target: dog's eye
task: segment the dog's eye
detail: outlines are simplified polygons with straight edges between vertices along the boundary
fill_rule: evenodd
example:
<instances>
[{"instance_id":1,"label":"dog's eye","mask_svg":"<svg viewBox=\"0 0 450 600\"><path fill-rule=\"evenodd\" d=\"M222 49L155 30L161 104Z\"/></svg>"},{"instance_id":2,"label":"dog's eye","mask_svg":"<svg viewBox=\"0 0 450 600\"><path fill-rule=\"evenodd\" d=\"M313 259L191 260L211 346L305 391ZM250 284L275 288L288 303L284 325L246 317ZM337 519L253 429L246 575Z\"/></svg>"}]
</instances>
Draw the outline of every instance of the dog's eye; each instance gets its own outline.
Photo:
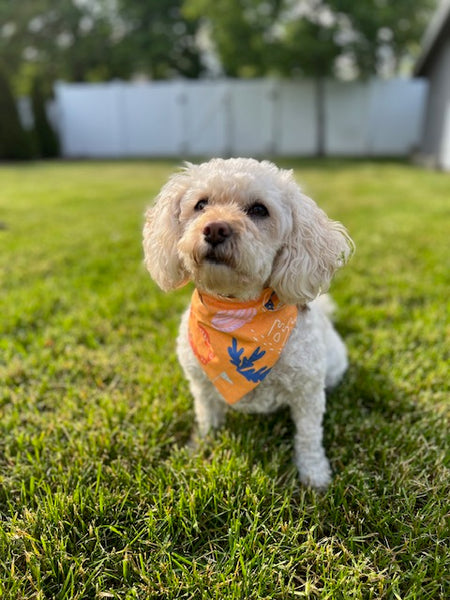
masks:
<instances>
[{"instance_id":1,"label":"dog's eye","mask_svg":"<svg viewBox=\"0 0 450 600\"><path fill-rule=\"evenodd\" d=\"M202 211L208 203L208 198L201 198L196 204L194 208L195 211Z\"/></svg>"},{"instance_id":2,"label":"dog's eye","mask_svg":"<svg viewBox=\"0 0 450 600\"><path fill-rule=\"evenodd\" d=\"M266 207L262 204L258 202L257 202L253 204L246 210L246 214L251 217L262 218L268 217L269 213Z\"/></svg>"}]
</instances>

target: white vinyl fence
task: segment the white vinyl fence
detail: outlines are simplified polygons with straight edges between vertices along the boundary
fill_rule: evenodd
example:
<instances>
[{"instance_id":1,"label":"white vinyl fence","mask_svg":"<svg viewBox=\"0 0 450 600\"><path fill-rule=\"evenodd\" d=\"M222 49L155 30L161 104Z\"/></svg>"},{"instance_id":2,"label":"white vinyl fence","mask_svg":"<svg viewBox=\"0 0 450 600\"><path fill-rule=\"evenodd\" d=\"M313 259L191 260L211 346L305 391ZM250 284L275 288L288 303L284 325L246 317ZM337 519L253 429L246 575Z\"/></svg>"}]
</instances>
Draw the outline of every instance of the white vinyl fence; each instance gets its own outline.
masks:
<instances>
[{"instance_id":1,"label":"white vinyl fence","mask_svg":"<svg viewBox=\"0 0 450 600\"><path fill-rule=\"evenodd\" d=\"M317 148L315 85L313 81L241 80L176 80L167 82L133 83L117 82L93 84L74 84L58 83L55 88L57 121L64 157L230 156L234 155L251 156L315 155ZM427 85L423 80L414 79L374 80L366 82L346 83L326 81L325 128L325 147L327 155L376 156L385 155L400 156L412 153L420 142Z\"/></svg>"}]
</instances>

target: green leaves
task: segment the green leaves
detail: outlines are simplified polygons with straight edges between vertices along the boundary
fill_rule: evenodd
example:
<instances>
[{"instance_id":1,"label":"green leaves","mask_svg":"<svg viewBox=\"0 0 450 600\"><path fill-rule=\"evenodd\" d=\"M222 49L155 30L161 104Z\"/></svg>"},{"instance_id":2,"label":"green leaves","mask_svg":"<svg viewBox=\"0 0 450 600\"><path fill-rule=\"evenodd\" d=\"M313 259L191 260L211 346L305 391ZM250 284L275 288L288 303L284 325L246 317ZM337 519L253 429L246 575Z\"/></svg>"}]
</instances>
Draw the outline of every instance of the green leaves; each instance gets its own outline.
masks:
<instances>
[{"instance_id":1,"label":"green leaves","mask_svg":"<svg viewBox=\"0 0 450 600\"><path fill-rule=\"evenodd\" d=\"M37 74L49 84L59 79L71 81L97 81L131 77L137 74L146 74L155 79L168 78L177 74L196 78L202 71L200 52L195 41L197 22L186 21L181 12L181 0L170 0L146 2L131 0L80 2L73 0L22 0L18 2L10 2L3 0L0 4L0 22L6 26L0 29L0 62L14 80L17 89L23 94L29 94L32 80Z\"/></svg>"},{"instance_id":2,"label":"green leaves","mask_svg":"<svg viewBox=\"0 0 450 600\"><path fill-rule=\"evenodd\" d=\"M301 74L311 77L322 77L340 73L337 59L346 61L351 67L348 75L354 73L365 75L383 72L397 73L402 58L418 49L419 42L435 4L432 0L381 2L377 0L364 0L357 2L349 0L319 0L301 3L289 0L184 0L184 12L188 17L205 20L211 28L211 42L219 57L225 72L231 76L255 77L275 73L288 76Z\"/></svg>"}]
</instances>

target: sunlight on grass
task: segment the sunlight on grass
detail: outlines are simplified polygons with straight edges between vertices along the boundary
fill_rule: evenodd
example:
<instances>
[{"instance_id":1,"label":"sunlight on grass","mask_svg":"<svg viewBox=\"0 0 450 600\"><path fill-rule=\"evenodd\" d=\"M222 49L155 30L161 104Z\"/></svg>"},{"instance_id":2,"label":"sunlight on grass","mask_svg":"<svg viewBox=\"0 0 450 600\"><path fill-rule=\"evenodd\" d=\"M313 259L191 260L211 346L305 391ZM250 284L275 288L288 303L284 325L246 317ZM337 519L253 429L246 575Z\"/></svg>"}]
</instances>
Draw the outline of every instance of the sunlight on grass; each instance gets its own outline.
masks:
<instances>
[{"instance_id":1,"label":"sunlight on grass","mask_svg":"<svg viewBox=\"0 0 450 600\"><path fill-rule=\"evenodd\" d=\"M448 238L450 177L398 163L330 160L325 162L283 160L283 166L295 169L298 180L328 213L346 225L357 245L356 255L336 279L332 291L339 308L337 325L349 348L351 366L343 384L328 397L325 441L336 478L324 496L300 488L292 461L292 425L286 412L264 417L230 415L225 429L194 452L186 448L194 422L191 400L173 351L179 317L188 300L190 287L164 296L149 279L142 266L141 231L144 210L176 165L165 161L51 163L0 167L0 282L1 286L0 387L0 597L15 599L149 598L236 599L308 598L441 599L448 597L446 526L448 507L448 474L445 459L448 424L448 349L446 345L448 290Z\"/></svg>"}]
</instances>

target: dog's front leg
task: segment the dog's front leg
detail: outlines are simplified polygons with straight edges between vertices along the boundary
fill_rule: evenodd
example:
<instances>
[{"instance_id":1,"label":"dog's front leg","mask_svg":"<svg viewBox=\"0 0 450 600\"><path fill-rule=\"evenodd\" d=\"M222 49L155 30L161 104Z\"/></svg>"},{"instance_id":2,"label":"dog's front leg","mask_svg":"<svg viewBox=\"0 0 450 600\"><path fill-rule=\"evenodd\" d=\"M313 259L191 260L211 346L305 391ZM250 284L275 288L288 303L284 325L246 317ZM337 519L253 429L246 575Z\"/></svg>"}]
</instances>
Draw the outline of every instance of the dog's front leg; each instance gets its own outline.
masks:
<instances>
[{"instance_id":1,"label":"dog's front leg","mask_svg":"<svg viewBox=\"0 0 450 600\"><path fill-rule=\"evenodd\" d=\"M217 393L211 386L211 390L195 381L191 381L191 391L194 397L194 406L198 430L201 437L205 437L211 430L219 428L224 422L226 411L226 407L224 402L218 398Z\"/></svg>"},{"instance_id":2,"label":"dog's front leg","mask_svg":"<svg viewBox=\"0 0 450 600\"><path fill-rule=\"evenodd\" d=\"M291 407L291 413L296 427L295 442L295 459L301 482L316 489L325 490L331 481L331 470L322 444L323 434L322 422L325 409L325 391L321 388L301 399L297 398L295 403Z\"/></svg>"}]
</instances>

